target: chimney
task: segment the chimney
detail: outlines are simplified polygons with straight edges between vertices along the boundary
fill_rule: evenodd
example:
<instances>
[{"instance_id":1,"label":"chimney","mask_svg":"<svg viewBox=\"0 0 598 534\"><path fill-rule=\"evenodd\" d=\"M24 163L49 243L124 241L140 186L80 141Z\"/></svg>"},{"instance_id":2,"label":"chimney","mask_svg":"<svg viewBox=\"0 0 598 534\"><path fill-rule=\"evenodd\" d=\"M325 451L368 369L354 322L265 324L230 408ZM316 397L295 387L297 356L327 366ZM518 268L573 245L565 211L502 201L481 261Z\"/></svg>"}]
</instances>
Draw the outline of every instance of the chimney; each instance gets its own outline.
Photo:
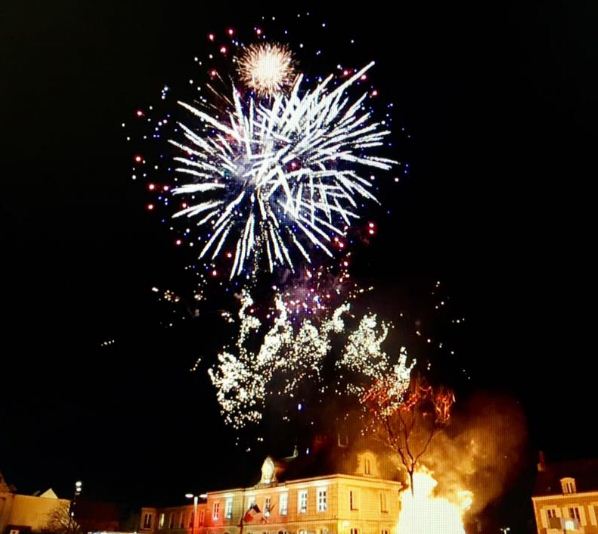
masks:
<instances>
[{"instance_id":1,"label":"chimney","mask_svg":"<svg viewBox=\"0 0 598 534\"><path fill-rule=\"evenodd\" d=\"M545 456L543 451L539 451L538 456L537 471L540 472L544 472L546 469Z\"/></svg>"}]
</instances>

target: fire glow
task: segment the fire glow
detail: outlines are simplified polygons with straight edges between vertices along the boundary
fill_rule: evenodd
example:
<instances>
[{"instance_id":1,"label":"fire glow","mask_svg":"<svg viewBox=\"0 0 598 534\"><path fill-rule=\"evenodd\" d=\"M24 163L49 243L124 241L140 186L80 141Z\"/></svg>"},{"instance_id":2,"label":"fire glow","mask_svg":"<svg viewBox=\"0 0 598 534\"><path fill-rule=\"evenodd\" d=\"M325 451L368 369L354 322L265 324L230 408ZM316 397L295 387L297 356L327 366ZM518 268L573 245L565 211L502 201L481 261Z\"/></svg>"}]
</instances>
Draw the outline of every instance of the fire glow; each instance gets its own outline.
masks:
<instances>
[{"instance_id":1,"label":"fire glow","mask_svg":"<svg viewBox=\"0 0 598 534\"><path fill-rule=\"evenodd\" d=\"M438 483L429 472L422 470L414 473L414 493L409 487L401 493L401 511L399 517L397 533L406 534L465 534L465 529L463 523L463 515L470 507L472 503L472 492L464 490L457 493L457 502L453 502L443 497L433 494Z\"/></svg>"}]
</instances>

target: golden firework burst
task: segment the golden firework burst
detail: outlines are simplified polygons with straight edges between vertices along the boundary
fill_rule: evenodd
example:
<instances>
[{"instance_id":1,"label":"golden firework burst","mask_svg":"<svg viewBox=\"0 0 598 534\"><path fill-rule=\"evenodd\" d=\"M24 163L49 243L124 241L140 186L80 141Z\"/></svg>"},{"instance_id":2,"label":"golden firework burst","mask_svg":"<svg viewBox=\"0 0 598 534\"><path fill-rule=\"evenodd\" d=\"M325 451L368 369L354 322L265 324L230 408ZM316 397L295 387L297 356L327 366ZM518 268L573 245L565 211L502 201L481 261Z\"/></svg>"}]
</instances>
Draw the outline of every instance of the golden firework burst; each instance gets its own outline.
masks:
<instances>
[{"instance_id":1,"label":"golden firework burst","mask_svg":"<svg viewBox=\"0 0 598 534\"><path fill-rule=\"evenodd\" d=\"M238 69L241 81L258 95L264 97L269 97L279 93L291 85L295 77L294 60L293 55L287 47L283 45L266 43L261 43L247 47L238 62Z\"/></svg>"}]
</instances>

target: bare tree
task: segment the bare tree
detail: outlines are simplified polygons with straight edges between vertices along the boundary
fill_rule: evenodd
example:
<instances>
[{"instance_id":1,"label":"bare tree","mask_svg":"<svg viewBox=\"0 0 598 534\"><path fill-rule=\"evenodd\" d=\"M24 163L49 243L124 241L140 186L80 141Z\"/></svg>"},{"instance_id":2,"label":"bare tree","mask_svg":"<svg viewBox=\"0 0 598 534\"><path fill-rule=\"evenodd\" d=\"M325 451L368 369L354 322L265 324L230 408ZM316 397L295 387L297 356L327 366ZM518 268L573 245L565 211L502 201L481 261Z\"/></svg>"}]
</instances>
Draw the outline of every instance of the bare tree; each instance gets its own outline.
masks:
<instances>
[{"instance_id":1,"label":"bare tree","mask_svg":"<svg viewBox=\"0 0 598 534\"><path fill-rule=\"evenodd\" d=\"M80 526L71 515L70 507L59 503L48 516L48 521L42 531L44 534L81 534L82 530Z\"/></svg>"},{"instance_id":2,"label":"bare tree","mask_svg":"<svg viewBox=\"0 0 598 534\"><path fill-rule=\"evenodd\" d=\"M362 398L370 417L370 428L383 443L397 453L400 460L407 473L412 493L414 493L414 475L423 456L427 452L434 437L440 429L448 423L455 398L452 391L443 387L435 388L425 382L422 378L412 377L408 384L398 384L393 376L375 382Z\"/></svg>"}]
</instances>

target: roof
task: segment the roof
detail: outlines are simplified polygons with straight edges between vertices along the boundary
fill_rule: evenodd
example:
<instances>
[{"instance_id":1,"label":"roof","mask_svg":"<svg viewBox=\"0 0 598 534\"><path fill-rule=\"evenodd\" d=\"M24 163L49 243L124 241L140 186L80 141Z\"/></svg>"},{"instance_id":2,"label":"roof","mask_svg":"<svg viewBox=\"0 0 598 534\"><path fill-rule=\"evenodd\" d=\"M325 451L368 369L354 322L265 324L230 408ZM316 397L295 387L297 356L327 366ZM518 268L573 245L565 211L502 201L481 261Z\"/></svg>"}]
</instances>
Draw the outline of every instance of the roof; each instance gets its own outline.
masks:
<instances>
[{"instance_id":1,"label":"roof","mask_svg":"<svg viewBox=\"0 0 598 534\"><path fill-rule=\"evenodd\" d=\"M544 464L544 469L538 472L533 493L534 496L550 495L562 494L560 479L570 477L575 479L577 492L583 492L598 491L598 459L586 459L582 460L559 462Z\"/></svg>"}]
</instances>

